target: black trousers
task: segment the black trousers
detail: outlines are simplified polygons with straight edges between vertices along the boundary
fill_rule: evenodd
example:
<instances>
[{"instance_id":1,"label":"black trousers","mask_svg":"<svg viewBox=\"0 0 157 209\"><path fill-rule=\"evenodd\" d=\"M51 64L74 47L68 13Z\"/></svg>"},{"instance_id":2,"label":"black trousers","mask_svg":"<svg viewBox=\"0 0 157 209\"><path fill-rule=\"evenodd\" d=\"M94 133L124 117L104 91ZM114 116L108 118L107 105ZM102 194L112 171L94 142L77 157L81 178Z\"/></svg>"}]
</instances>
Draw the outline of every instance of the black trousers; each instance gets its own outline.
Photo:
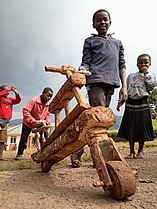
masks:
<instances>
[{"instance_id":1,"label":"black trousers","mask_svg":"<svg viewBox=\"0 0 157 209\"><path fill-rule=\"evenodd\" d=\"M25 150L27 146L27 142L30 132L31 134L32 129L28 127L24 124L22 124L22 131L20 139L20 141L18 149L18 153L16 154L21 155L22 155L24 151L24 148ZM48 139L48 135L46 131L44 132L44 136L46 140ZM40 142L42 145L42 139L40 134Z\"/></svg>"},{"instance_id":2,"label":"black trousers","mask_svg":"<svg viewBox=\"0 0 157 209\"><path fill-rule=\"evenodd\" d=\"M99 106L109 107L111 100L111 98L114 93L114 87L112 85L101 83L95 83L87 86L88 97L90 105L94 107ZM82 154L84 153L84 149L83 148L75 152L71 155L71 159L74 160L79 160L80 162Z\"/></svg>"},{"instance_id":3,"label":"black trousers","mask_svg":"<svg viewBox=\"0 0 157 209\"><path fill-rule=\"evenodd\" d=\"M103 83L94 83L87 86L87 88L88 96L90 105L94 107L99 106L109 107L111 100L111 98L114 93L114 87L111 85Z\"/></svg>"},{"instance_id":4,"label":"black trousers","mask_svg":"<svg viewBox=\"0 0 157 209\"><path fill-rule=\"evenodd\" d=\"M21 155L22 155L24 151L24 150L26 147L27 141L30 133L32 129L31 129L24 124L22 124L22 131L19 145L18 149L18 153L16 154Z\"/></svg>"}]
</instances>

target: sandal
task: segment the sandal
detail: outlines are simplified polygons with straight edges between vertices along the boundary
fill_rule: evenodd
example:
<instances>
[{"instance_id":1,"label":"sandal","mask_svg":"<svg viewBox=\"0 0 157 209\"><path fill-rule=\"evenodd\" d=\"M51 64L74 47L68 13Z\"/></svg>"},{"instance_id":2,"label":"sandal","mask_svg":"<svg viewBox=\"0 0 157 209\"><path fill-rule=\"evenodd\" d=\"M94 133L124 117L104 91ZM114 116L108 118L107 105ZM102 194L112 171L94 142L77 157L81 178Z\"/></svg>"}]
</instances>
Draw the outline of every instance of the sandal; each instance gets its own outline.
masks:
<instances>
[{"instance_id":1,"label":"sandal","mask_svg":"<svg viewBox=\"0 0 157 209\"><path fill-rule=\"evenodd\" d=\"M140 152L138 154L137 152L136 158L139 159L143 159L144 157L143 158L143 154L144 153Z\"/></svg>"},{"instance_id":2,"label":"sandal","mask_svg":"<svg viewBox=\"0 0 157 209\"><path fill-rule=\"evenodd\" d=\"M131 153L125 158L127 159L131 159L136 158L135 153Z\"/></svg>"}]
</instances>

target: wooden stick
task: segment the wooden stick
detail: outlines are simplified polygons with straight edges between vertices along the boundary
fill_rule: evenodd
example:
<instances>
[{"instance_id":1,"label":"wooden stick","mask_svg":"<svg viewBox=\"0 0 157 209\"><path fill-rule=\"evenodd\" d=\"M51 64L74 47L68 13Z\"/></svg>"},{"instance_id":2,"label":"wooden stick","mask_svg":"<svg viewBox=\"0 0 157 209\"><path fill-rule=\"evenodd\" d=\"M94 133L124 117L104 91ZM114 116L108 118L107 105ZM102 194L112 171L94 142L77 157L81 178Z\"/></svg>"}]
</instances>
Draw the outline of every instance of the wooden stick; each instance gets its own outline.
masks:
<instances>
[{"instance_id":1,"label":"wooden stick","mask_svg":"<svg viewBox=\"0 0 157 209\"><path fill-rule=\"evenodd\" d=\"M96 142L95 144L93 144L90 148L91 158L92 156L93 162L94 164L99 176L100 181L103 181L107 188L111 188L113 184L112 183L111 179L106 166L105 161L102 154L101 150Z\"/></svg>"},{"instance_id":2,"label":"wooden stick","mask_svg":"<svg viewBox=\"0 0 157 209\"><path fill-rule=\"evenodd\" d=\"M110 138L111 141L113 146L113 150L114 160L118 160L123 161L126 165L127 163L127 161L123 158L118 149L116 146L116 144L112 138Z\"/></svg>"},{"instance_id":3,"label":"wooden stick","mask_svg":"<svg viewBox=\"0 0 157 209\"><path fill-rule=\"evenodd\" d=\"M59 109L55 110L55 128L59 125L61 121L60 116L60 114L61 110L57 110Z\"/></svg>"},{"instance_id":4,"label":"wooden stick","mask_svg":"<svg viewBox=\"0 0 157 209\"><path fill-rule=\"evenodd\" d=\"M70 113L71 109L70 108L69 100L67 99L63 101L64 103L64 107L66 116Z\"/></svg>"},{"instance_id":5,"label":"wooden stick","mask_svg":"<svg viewBox=\"0 0 157 209\"><path fill-rule=\"evenodd\" d=\"M82 93L79 87L76 86L72 88L72 90L77 101L79 105L82 105L87 103L84 98Z\"/></svg>"},{"instance_id":6,"label":"wooden stick","mask_svg":"<svg viewBox=\"0 0 157 209\"><path fill-rule=\"evenodd\" d=\"M63 66L60 68L59 68L52 66L45 66L45 71L48 72L56 72L66 75L68 78L72 73L73 75L76 71L76 69L72 66Z\"/></svg>"},{"instance_id":7,"label":"wooden stick","mask_svg":"<svg viewBox=\"0 0 157 209\"><path fill-rule=\"evenodd\" d=\"M52 126L50 125L46 125L44 126L32 129L32 133L34 133L41 132L50 128Z\"/></svg>"}]
</instances>

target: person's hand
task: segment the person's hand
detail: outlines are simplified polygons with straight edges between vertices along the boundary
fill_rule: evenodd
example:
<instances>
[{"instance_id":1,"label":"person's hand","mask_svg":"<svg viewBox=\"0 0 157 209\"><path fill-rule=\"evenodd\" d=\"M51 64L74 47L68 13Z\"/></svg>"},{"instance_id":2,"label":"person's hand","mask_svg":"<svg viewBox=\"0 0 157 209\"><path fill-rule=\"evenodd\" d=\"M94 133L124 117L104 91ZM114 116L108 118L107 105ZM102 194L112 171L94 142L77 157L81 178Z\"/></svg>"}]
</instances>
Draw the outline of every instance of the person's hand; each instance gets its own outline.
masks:
<instances>
[{"instance_id":1,"label":"person's hand","mask_svg":"<svg viewBox=\"0 0 157 209\"><path fill-rule=\"evenodd\" d=\"M147 66L143 66L141 69L141 71L145 74L149 73L149 68Z\"/></svg>"},{"instance_id":2,"label":"person's hand","mask_svg":"<svg viewBox=\"0 0 157 209\"><path fill-rule=\"evenodd\" d=\"M36 125L39 126L43 125L43 120L36 120Z\"/></svg>"},{"instance_id":3,"label":"person's hand","mask_svg":"<svg viewBox=\"0 0 157 209\"><path fill-rule=\"evenodd\" d=\"M122 98L120 99L124 101L124 102L128 99L127 88L128 87L122 87L120 90L119 94L119 98Z\"/></svg>"},{"instance_id":4,"label":"person's hand","mask_svg":"<svg viewBox=\"0 0 157 209\"><path fill-rule=\"evenodd\" d=\"M36 125L39 126L43 126L50 125L50 123L45 120L36 120Z\"/></svg>"},{"instance_id":5,"label":"person's hand","mask_svg":"<svg viewBox=\"0 0 157 209\"><path fill-rule=\"evenodd\" d=\"M78 73L84 74L86 76L92 75L90 74L92 73L83 66L80 66L78 69Z\"/></svg>"},{"instance_id":6,"label":"person's hand","mask_svg":"<svg viewBox=\"0 0 157 209\"><path fill-rule=\"evenodd\" d=\"M119 101L116 108L118 112L120 111L121 103Z\"/></svg>"},{"instance_id":7,"label":"person's hand","mask_svg":"<svg viewBox=\"0 0 157 209\"><path fill-rule=\"evenodd\" d=\"M117 108L116 106L117 111L120 111L120 107L126 102L122 99L119 99L118 101Z\"/></svg>"},{"instance_id":8,"label":"person's hand","mask_svg":"<svg viewBox=\"0 0 157 209\"><path fill-rule=\"evenodd\" d=\"M45 120L42 120L42 125L47 126L45 125L50 125L50 123Z\"/></svg>"},{"instance_id":9,"label":"person's hand","mask_svg":"<svg viewBox=\"0 0 157 209\"><path fill-rule=\"evenodd\" d=\"M78 69L78 71L82 71L80 70L84 71L82 70L86 71L86 68L84 66L80 66Z\"/></svg>"},{"instance_id":10,"label":"person's hand","mask_svg":"<svg viewBox=\"0 0 157 209\"><path fill-rule=\"evenodd\" d=\"M14 93L18 93L16 89L16 87L10 87L10 91L13 91Z\"/></svg>"},{"instance_id":11,"label":"person's hand","mask_svg":"<svg viewBox=\"0 0 157 209\"><path fill-rule=\"evenodd\" d=\"M46 125L51 125L51 122L45 121Z\"/></svg>"}]
</instances>

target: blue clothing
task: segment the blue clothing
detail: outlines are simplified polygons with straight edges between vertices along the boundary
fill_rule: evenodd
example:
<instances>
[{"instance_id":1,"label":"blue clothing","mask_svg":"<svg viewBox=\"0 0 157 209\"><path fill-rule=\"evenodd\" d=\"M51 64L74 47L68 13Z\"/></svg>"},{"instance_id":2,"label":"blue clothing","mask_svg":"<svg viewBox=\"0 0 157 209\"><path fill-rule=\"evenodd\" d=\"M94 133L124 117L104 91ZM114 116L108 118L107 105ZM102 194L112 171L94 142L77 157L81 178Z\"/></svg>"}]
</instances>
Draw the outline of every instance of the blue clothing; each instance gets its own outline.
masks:
<instances>
[{"instance_id":1,"label":"blue clothing","mask_svg":"<svg viewBox=\"0 0 157 209\"><path fill-rule=\"evenodd\" d=\"M98 35L94 35L85 39L83 50L83 54L81 66L83 66L92 73L91 75L86 77L87 86L88 84L97 83L104 83L109 84L116 88L120 87L120 82L119 71L124 68L126 68L125 64L124 55L124 48L120 40L118 40L109 35L107 38Z\"/></svg>"},{"instance_id":2,"label":"blue clothing","mask_svg":"<svg viewBox=\"0 0 157 209\"><path fill-rule=\"evenodd\" d=\"M5 119L1 118L0 119L0 127L4 127L3 128L7 125L8 125L8 124L10 120L11 119L7 119L3 118Z\"/></svg>"}]
</instances>

